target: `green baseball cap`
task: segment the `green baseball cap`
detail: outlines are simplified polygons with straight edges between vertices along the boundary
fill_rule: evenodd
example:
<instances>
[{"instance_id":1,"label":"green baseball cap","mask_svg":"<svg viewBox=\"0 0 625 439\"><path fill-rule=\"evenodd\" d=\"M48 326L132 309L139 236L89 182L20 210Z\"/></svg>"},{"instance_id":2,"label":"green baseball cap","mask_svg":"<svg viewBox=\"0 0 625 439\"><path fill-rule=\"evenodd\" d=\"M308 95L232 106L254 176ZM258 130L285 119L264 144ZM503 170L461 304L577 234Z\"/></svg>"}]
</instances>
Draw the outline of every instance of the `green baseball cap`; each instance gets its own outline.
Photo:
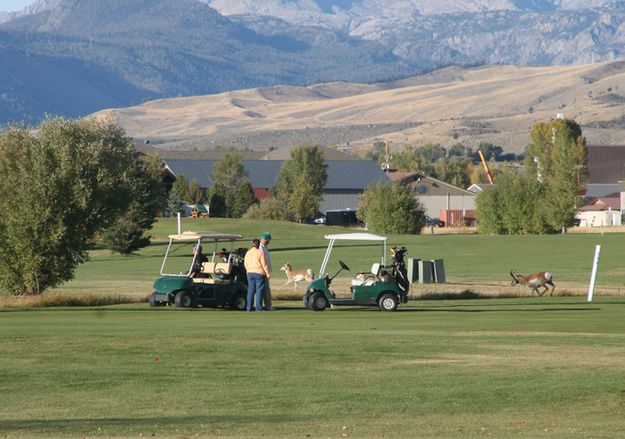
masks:
<instances>
[{"instance_id":1,"label":"green baseball cap","mask_svg":"<svg viewBox=\"0 0 625 439\"><path fill-rule=\"evenodd\" d=\"M261 236L263 240L264 239L269 240L271 239L271 234L268 232L263 232Z\"/></svg>"}]
</instances>

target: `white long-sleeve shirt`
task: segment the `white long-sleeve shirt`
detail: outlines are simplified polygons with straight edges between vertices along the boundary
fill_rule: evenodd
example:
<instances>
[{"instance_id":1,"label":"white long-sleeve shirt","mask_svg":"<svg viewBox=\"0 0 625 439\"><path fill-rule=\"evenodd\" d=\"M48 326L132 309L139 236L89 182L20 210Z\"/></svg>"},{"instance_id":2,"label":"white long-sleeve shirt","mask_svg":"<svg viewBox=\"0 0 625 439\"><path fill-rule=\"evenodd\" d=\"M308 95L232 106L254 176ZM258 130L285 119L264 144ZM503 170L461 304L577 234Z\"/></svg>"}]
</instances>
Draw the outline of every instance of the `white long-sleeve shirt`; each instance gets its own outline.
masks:
<instances>
[{"instance_id":1,"label":"white long-sleeve shirt","mask_svg":"<svg viewBox=\"0 0 625 439\"><path fill-rule=\"evenodd\" d=\"M269 253L269 252L266 246L265 246L261 241L260 248L263 252L265 257L265 260L270 274L272 271L271 259Z\"/></svg>"}]
</instances>

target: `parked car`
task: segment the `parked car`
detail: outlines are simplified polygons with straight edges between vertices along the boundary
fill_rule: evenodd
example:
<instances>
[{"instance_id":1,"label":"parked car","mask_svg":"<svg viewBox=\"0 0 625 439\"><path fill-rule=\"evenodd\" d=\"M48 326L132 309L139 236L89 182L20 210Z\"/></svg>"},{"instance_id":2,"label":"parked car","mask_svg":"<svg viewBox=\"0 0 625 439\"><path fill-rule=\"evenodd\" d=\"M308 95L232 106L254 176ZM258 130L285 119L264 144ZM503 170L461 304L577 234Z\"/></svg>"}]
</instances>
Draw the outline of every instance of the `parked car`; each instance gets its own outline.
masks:
<instances>
[{"instance_id":1,"label":"parked car","mask_svg":"<svg viewBox=\"0 0 625 439\"><path fill-rule=\"evenodd\" d=\"M425 220L426 226L443 227L445 226L445 222L437 218L431 218L428 216L426 216Z\"/></svg>"},{"instance_id":2,"label":"parked car","mask_svg":"<svg viewBox=\"0 0 625 439\"><path fill-rule=\"evenodd\" d=\"M317 225L326 225L327 222L326 217L320 217L315 219L314 219L313 223Z\"/></svg>"}]
</instances>

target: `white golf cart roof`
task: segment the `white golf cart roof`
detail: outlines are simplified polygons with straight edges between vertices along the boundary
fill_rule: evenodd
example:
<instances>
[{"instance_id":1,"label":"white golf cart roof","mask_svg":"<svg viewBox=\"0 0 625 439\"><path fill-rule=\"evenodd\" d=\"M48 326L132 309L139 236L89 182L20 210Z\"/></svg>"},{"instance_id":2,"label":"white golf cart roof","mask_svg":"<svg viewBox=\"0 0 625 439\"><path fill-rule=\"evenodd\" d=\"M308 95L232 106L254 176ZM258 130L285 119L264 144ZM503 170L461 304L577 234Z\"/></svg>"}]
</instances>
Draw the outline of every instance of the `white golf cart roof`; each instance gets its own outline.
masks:
<instances>
[{"instance_id":1,"label":"white golf cart roof","mask_svg":"<svg viewBox=\"0 0 625 439\"><path fill-rule=\"evenodd\" d=\"M382 266L386 266L386 245L387 237L368 233L346 233L344 234L325 235L325 238L330 241L319 272L319 276L323 276L325 272L331 253L335 241L338 240L367 241L377 241L382 242L382 251L381 262Z\"/></svg>"},{"instance_id":2,"label":"white golf cart roof","mask_svg":"<svg viewBox=\"0 0 625 439\"><path fill-rule=\"evenodd\" d=\"M191 231L185 231L180 234L172 234L168 236L170 240L183 241L195 241L201 239L201 240L218 241L231 241L242 238L242 235L220 233L216 232L208 231L199 231L195 232Z\"/></svg>"},{"instance_id":3,"label":"white golf cart roof","mask_svg":"<svg viewBox=\"0 0 625 439\"><path fill-rule=\"evenodd\" d=\"M209 231L185 231L179 234L172 234L168 235L169 239L169 243L162 263L160 272L163 277L163 275L172 276L186 276L190 273L196 258L195 251L187 273L170 274L165 272L165 265L173 242L180 241L185 242L191 242L196 241L198 244L203 241L211 241L215 242L215 249L219 241L229 241L233 244L235 240L242 238L242 235L221 233ZM216 250L213 253L213 259L214 261Z\"/></svg>"},{"instance_id":4,"label":"white golf cart roof","mask_svg":"<svg viewBox=\"0 0 625 439\"><path fill-rule=\"evenodd\" d=\"M325 235L325 239L336 240L355 240L376 241L387 241L387 236L381 236L369 233L346 233L344 234Z\"/></svg>"}]
</instances>

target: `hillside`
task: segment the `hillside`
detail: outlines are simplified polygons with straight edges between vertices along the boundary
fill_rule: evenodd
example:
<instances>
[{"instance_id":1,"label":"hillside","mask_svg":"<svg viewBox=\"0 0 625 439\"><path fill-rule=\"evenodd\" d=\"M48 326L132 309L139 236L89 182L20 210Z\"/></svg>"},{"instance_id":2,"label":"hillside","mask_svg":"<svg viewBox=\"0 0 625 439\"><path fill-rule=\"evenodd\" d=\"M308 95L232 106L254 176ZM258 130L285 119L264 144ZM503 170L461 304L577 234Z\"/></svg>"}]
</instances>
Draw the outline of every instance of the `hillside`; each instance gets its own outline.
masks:
<instances>
[{"instance_id":1,"label":"hillside","mask_svg":"<svg viewBox=\"0 0 625 439\"><path fill-rule=\"evenodd\" d=\"M494 65L571 65L596 63L625 57L625 1L619 0L445 0L438 2L423 0L148 0L38 0L21 12L0 14L0 57L0 125L14 119L36 124L46 113L73 117L111 106L127 106L153 99L210 94L250 88L321 83L334 81L369 83L414 75L450 65L471 66ZM350 137L335 133L341 143Z\"/></svg>"},{"instance_id":2,"label":"hillside","mask_svg":"<svg viewBox=\"0 0 625 439\"><path fill-rule=\"evenodd\" d=\"M402 63L377 43L357 40L327 30L318 30L295 38L287 34L264 35L222 16L213 9L195 0L57 0L51 8L35 14L24 15L0 25L0 51L16 53L17 59L26 58L32 65L25 81L21 77L24 67L6 56L0 62L3 79L0 83L0 124L12 119L36 122L46 113L75 116L110 106L127 106L152 98L205 94L237 89L286 83L307 83L339 77L363 81L405 74L414 70ZM84 65L92 66L85 79L93 88L79 95L69 92L76 87L81 88L80 78L84 76L80 69ZM63 96L49 96L56 91L40 91L62 82ZM343 63L350 68L342 72Z\"/></svg>"},{"instance_id":3,"label":"hillside","mask_svg":"<svg viewBox=\"0 0 625 439\"><path fill-rule=\"evenodd\" d=\"M369 147L377 140L389 141L395 148L405 144L418 145L437 143L447 147L459 142L469 146L477 146L481 141L492 142L510 152L521 152L529 141L529 130L535 122L552 120L558 112L579 122L589 143L600 144L622 144L625 134L625 61L601 64L566 67L526 67L498 66L467 69L449 68L397 82L368 85L337 83L320 84L308 87L283 87L251 89L205 96L158 100L132 107L100 112L97 117L112 116L137 140L148 139L153 146L169 150L188 149L208 150L219 144L258 150L303 144L348 145L355 149Z\"/></svg>"}]
</instances>

